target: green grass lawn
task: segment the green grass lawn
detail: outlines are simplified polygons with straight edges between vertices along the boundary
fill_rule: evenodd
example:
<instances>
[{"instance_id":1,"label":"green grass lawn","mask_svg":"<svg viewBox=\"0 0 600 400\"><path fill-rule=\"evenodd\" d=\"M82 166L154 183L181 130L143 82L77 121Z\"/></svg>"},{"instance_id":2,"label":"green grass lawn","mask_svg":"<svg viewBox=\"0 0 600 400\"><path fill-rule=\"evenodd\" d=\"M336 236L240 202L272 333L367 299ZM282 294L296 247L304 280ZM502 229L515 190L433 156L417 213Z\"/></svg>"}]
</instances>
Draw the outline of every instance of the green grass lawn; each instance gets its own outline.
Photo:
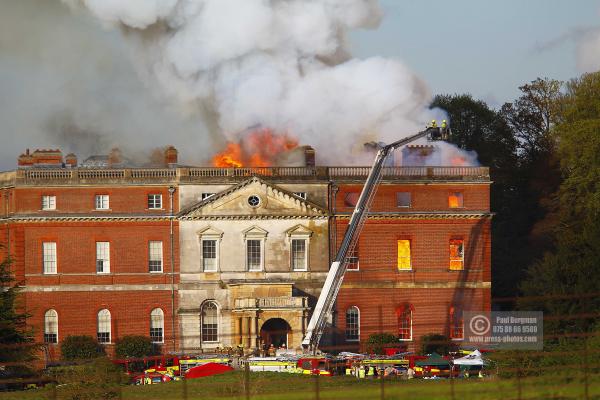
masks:
<instances>
[{"instance_id":1,"label":"green grass lawn","mask_svg":"<svg viewBox=\"0 0 600 400\"><path fill-rule=\"evenodd\" d=\"M581 376L567 378L548 377L534 378L527 378L520 381L499 379L439 381L415 380L408 381L391 379L384 382L385 399L425 399L429 400L464 399L476 399L480 400L493 399L584 399L584 385ZM143 400L190 399L245 399L243 372L237 371L223 375L180 382L175 382L146 386L122 386L120 391L121 399ZM250 378L250 397L255 400L303 400L316 398L316 382L314 377L281 373L251 373ZM318 382L320 399L347 399L356 400L381 398L381 382L377 380L359 380L349 377L321 377ZM72 399L72 391L64 387L58 387L55 392L50 388L0 394L0 400L31 400ZM600 376L594 375L589 378L589 399L600 399ZM99 394L86 396L82 394L81 399L92 399L101 398Z\"/></svg>"}]
</instances>

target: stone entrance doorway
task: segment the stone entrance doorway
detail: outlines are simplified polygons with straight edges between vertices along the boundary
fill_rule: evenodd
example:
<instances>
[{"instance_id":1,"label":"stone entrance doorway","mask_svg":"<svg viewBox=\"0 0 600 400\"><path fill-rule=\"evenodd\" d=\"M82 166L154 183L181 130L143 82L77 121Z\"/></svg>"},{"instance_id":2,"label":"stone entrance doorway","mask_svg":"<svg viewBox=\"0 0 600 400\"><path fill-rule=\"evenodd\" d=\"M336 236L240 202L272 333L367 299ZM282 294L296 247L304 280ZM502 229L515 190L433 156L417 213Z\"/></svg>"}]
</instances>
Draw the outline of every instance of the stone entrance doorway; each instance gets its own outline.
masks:
<instances>
[{"instance_id":1,"label":"stone entrance doorway","mask_svg":"<svg viewBox=\"0 0 600 400\"><path fill-rule=\"evenodd\" d=\"M266 321L262 326L260 332L260 336L263 344L268 348L272 344L276 349L283 346L288 347L288 335L291 331L291 327L284 319L280 318L271 318Z\"/></svg>"}]
</instances>

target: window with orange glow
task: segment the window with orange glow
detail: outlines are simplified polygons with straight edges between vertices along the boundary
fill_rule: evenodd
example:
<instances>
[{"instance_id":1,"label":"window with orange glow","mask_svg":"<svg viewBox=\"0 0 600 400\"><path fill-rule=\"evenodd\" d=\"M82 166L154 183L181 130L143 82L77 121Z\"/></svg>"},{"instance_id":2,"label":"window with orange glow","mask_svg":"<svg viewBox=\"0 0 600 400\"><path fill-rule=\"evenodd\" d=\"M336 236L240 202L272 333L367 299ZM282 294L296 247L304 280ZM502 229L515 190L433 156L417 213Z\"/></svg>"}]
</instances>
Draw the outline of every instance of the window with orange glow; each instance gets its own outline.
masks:
<instances>
[{"instance_id":1,"label":"window with orange glow","mask_svg":"<svg viewBox=\"0 0 600 400\"><path fill-rule=\"evenodd\" d=\"M448 198L448 202L449 208L461 208L464 206L463 203L463 193L461 192L453 192L449 194Z\"/></svg>"},{"instance_id":2,"label":"window with orange glow","mask_svg":"<svg viewBox=\"0 0 600 400\"><path fill-rule=\"evenodd\" d=\"M464 239L450 239L450 270L464 270Z\"/></svg>"},{"instance_id":3,"label":"window with orange glow","mask_svg":"<svg viewBox=\"0 0 600 400\"><path fill-rule=\"evenodd\" d=\"M411 262L411 245L410 240L398 240L397 244L398 250L398 258L397 265L399 270L411 270L412 267Z\"/></svg>"}]
</instances>

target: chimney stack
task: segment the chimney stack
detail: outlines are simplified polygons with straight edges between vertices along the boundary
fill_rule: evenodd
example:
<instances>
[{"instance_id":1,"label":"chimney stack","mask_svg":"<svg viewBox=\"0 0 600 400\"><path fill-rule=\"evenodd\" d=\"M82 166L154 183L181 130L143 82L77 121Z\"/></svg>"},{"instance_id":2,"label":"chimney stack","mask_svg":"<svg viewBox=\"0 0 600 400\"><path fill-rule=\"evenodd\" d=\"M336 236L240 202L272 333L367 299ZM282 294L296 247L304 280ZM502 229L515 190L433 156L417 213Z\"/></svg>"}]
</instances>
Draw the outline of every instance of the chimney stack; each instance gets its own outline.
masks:
<instances>
[{"instance_id":1,"label":"chimney stack","mask_svg":"<svg viewBox=\"0 0 600 400\"><path fill-rule=\"evenodd\" d=\"M173 167L177 165L178 163L178 152L176 148L174 146L170 145L165 149L164 154L164 161L165 165L169 167Z\"/></svg>"},{"instance_id":2,"label":"chimney stack","mask_svg":"<svg viewBox=\"0 0 600 400\"><path fill-rule=\"evenodd\" d=\"M65 162L66 166L73 168L77 167L78 163L77 160L77 156L73 153L68 153L65 158Z\"/></svg>"},{"instance_id":3,"label":"chimney stack","mask_svg":"<svg viewBox=\"0 0 600 400\"><path fill-rule=\"evenodd\" d=\"M113 167L117 166L122 163L122 156L121 152L119 148L115 147L110 152L108 158L108 167Z\"/></svg>"},{"instance_id":4,"label":"chimney stack","mask_svg":"<svg viewBox=\"0 0 600 400\"><path fill-rule=\"evenodd\" d=\"M440 153L434 145L407 145L402 150L402 166L417 166L436 165L440 165Z\"/></svg>"},{"instance_id":5,"label":"chimney stack","mask_svg":"<svg viewBox=\"0 0 600 400\"><path fill-rule=\"evenodd\" d=\"M315 167L316 165L315 151L313 147L306 145L308 146L304 146L304 152L305 166L310 167Z\"/></svg>"}]
</instances>

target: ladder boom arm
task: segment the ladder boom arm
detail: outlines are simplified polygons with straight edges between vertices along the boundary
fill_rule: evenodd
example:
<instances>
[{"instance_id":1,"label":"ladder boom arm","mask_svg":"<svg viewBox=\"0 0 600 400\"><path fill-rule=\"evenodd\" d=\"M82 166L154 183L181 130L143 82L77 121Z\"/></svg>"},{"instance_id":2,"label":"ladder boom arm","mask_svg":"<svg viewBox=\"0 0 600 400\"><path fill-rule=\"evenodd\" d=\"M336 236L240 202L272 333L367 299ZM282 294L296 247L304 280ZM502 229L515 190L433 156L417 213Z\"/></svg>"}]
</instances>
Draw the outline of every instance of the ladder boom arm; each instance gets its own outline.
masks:
<instances>
[{"instance_id":1,"label":"ladder boom arm","mask_svg":"<svg viewBox=\"0 0 600 400\"><path fill-rule=\"evenodd\" d=\"M313 313L307 328L306 334L302 343L305 350L315 352L318 346L325 327L327 316L331 313L347 268L347 256L354 248L366 219L372 203L377 187L382 175L382 171L386 160L392 151L402 146L421 138L426 137L430 140L437 140L446 139L449 130L443 128L431 127L416 134L386 145L379 149L352 215L340 247L330 268Z\"/></svg>"}]
</instances>

